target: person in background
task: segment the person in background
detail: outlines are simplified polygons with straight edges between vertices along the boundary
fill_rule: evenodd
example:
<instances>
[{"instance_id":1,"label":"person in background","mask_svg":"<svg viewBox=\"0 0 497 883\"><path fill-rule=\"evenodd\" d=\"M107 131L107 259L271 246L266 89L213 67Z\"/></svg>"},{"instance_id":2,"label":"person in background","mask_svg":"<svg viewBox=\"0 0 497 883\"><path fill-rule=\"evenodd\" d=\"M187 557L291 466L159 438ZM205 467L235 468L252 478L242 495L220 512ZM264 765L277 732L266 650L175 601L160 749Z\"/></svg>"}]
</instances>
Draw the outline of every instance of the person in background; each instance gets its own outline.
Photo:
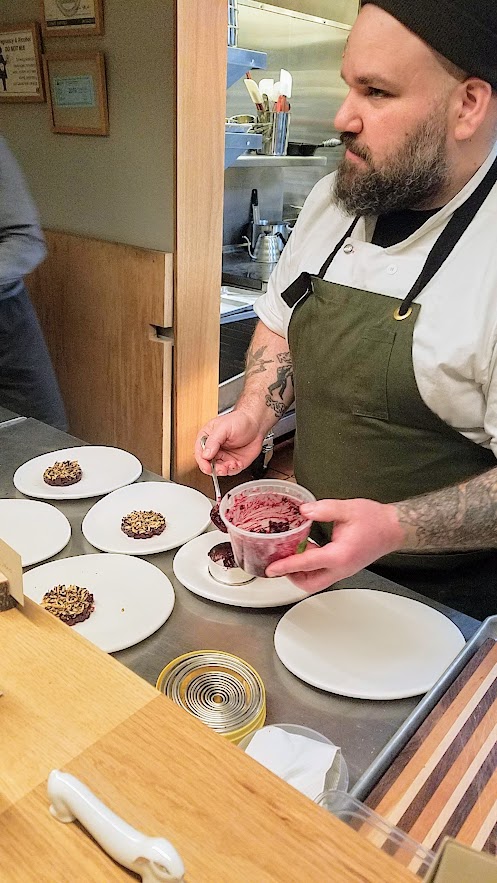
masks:
<instances>
[{"instance_id":1,"label":"person in background","mask_svg":"<svg viewBox=\"0 0 497 883\"><path fill-rule=\"evenodd\" d=\"M36 268L46 255L46 249L36 209L21 171L4 139L0 137L0 405L21 415L33 417L63 430L67 428L65 412L58 385L40 326L23 280L24 276Z\"/></svg>"},{"instance_id":2,"label":"person in background","mask_svg":"<svg viewBox=\"0 0 497 883\"><path fill-rule=\"evenodd\" d=\"M350 90L334 121L347 150L336 173L319 181L309 196L267 288L254 307L260 318L248 354L244 389L232 413L210 420L198 433L209 437L203 452L197 439L195 453L201 470L207 473L214 457L221 475L243 470L259 452L263 438L295 396L296 408L295 471L297 481L312 491L319 501L301 508L315 523L317 546L270 565L266 576L287 575L311 593L368 566L382 575L478 618L497 613L497 150L497 2L481 0L469 5L463 0L366 0L350 33L343 58L342 77ZM281 367L292 365L285 384L277 385Z\"/></svg>"}]
</instances>

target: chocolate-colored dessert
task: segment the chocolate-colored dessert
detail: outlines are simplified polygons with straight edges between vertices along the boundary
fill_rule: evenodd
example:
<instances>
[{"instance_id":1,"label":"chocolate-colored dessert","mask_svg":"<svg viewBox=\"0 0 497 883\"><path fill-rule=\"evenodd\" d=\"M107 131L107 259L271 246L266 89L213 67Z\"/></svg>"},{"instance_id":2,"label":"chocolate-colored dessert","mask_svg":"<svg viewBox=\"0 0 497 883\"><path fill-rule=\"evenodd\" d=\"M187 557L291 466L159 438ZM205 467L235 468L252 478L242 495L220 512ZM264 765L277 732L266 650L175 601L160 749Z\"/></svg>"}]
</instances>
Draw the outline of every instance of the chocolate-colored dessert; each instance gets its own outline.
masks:
<instances>
[{"instance_id":1,"label":"chocolate-colored dessert","mask_svg":"<svg viewBox=\"0 0 497 883\"><path fill-rule=\"evenodd\" d=\"M121 530L129 537L135 539L147 539L161 534L165 530L166 524L164 516L160 513L151 510L147 511L143 510L135 510L123 517L121 524Z\"/></svg>"},{"instance_id":2,"label":"chocolate-colored dessert","mask_svg":"<svg viewBox=\"0 0 497 883\"><path fill-rule=\"evenodd\" d=\"M211 509L210 513L210 517L211 521L217 529L225 533L229 532L225 524L220 515L219 509L219 505L217 502Z\"/></svg>"},{"instance_id":3,"label":"chocolate-colored dessert","mask_svg":"<svg viewBox=\"0 0 497 883\"><path fill-rule=\"evenodd\" d=\"M72 485L80 481L82 477L82 470L77 461L65 460L67 461L57 461L51 466L46 469L43 474L43 478L44 482L51 486L56 486L63 487Z\"/></svg>"},{"instance_id":4,"label":"chocolate-colored dessert","mask_svg":"<svg viewBox=\"0 0 497 883\"><path fill-rule=\"evenodd\" d=\"M73 585L57 585L46 593L43 597L41 604L46 610L68 625L72 626L88 619L94 610L94 595L86 588Z\"/></svg>"},{"instance_id":5,"label":"chocolate-colored dessert","mask_svg":"<svg viewBox=\"0 0 497 883\"><path fill-rule=\"evenodd\" d=\"M241 585L254 579L254 577L239 568L235 560L232 547L230 542L223 542L215 545L208 553L208 569L210 574L216 581L230 585Z\"/></svg>"}]
</instances>

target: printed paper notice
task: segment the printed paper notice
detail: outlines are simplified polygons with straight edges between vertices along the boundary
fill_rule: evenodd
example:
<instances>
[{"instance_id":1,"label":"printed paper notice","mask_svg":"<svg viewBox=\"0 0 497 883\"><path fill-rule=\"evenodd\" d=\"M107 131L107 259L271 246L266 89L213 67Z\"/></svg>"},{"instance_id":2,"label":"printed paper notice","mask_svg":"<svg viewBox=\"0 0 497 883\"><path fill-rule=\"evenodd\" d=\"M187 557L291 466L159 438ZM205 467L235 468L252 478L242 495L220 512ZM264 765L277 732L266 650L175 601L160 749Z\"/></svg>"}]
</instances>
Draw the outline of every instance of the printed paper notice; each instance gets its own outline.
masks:
<instances>
[{"instance_id":1,"label":"printed paper notice","mask_svg":"<svg viewBox=\"0 0 497 883\"><path fill-rule=\"evenodd\" d=\"M41 94L37 63L36 49L33 38L32 30L17 30L9 32L0 33L0 93L30 96Z\"/></svg>"},{"instance_id":2,"label":"printed paper notice","mask_svg":"<svg viewBox=\"0 0 497 883\"><path fill-rule=\"evenodd\" d=\"M59 107L70 107L91 108L96 106L96 99L93 78L91 75L79 75L75 76L52 76L52 92L54 104Z\"/></svg>"},{"instance_id":3,"label":"printed paper notice","mask_svg":"<svg viewBox=\"0 0 497 883\"><path fill-rule=\"evenodd\" d=\"M96 25L95 4L94 0L44 0L44 8L45 20L47 29L53 28L82 27L91 27Z\"/></svg>"}]
</instances>

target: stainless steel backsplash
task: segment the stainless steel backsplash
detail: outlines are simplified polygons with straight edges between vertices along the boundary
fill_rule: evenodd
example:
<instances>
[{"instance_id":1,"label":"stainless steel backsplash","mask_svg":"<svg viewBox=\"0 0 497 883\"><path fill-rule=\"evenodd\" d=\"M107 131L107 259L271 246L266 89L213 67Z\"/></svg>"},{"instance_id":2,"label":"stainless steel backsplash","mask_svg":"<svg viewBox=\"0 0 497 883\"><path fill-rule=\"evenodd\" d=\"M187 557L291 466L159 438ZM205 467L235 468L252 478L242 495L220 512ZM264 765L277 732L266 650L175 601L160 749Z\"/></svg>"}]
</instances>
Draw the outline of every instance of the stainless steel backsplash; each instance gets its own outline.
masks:
<instances>
[{"instance_id":1,"label":"stainless steel backsplash","mask_svg":"<svg viewBox=\"0 0 497 883\"><path fill-rule=\"evenodd\" d=\"M263 77L278 79L282 66L293 74L293 90L291 104L290 140L316 144L338 134L333 125L334 116L346 93L346 88L340 77L341 58L351 24L338 24L334 17L347 13L347 22L352 21L358 5L357 0L330 0L326 4L328 19L321 18L249 0L239 0L239 23L238 46L268 52L267 70L252 72L256 82ZM317 180L334 170L342 152L341 148L320 148L316 154L328 158L327 166L269 167L258 169L234 166L225 172L224 244L239 243L243 225L248 222L250 213L250 196L252 188L258 187L262 217L276 222L293 211L290 206L301 205ZM227 116L255 112L242 80L238 81L227 91Z\"/></svg>"}]
</instances>

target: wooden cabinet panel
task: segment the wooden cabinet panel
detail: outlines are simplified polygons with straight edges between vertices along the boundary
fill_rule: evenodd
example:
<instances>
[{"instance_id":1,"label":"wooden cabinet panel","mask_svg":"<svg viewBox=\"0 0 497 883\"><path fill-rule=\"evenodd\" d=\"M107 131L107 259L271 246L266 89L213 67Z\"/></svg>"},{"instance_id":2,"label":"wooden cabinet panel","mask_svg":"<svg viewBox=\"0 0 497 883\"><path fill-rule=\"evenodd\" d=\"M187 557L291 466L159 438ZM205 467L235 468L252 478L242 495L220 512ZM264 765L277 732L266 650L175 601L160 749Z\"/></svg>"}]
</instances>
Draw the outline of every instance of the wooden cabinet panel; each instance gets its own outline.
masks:
<instances>
[{"instance_id":1,"label":"wooden cabinet panel","mask_svg":"<svg viewBox=\"0 0 497 883\"><path fill-rule=\"evenodd\" d=\"M172 256L164 253L52 231L45 231L49 252L46 261L28 278L28 286L46 336L67 410L70 432L90 442L120 446L138 456L145 467L168 477L170 466L172 340L158 339L154 326L170 328L172 324Z\"/></svg>"}]
</instances>

